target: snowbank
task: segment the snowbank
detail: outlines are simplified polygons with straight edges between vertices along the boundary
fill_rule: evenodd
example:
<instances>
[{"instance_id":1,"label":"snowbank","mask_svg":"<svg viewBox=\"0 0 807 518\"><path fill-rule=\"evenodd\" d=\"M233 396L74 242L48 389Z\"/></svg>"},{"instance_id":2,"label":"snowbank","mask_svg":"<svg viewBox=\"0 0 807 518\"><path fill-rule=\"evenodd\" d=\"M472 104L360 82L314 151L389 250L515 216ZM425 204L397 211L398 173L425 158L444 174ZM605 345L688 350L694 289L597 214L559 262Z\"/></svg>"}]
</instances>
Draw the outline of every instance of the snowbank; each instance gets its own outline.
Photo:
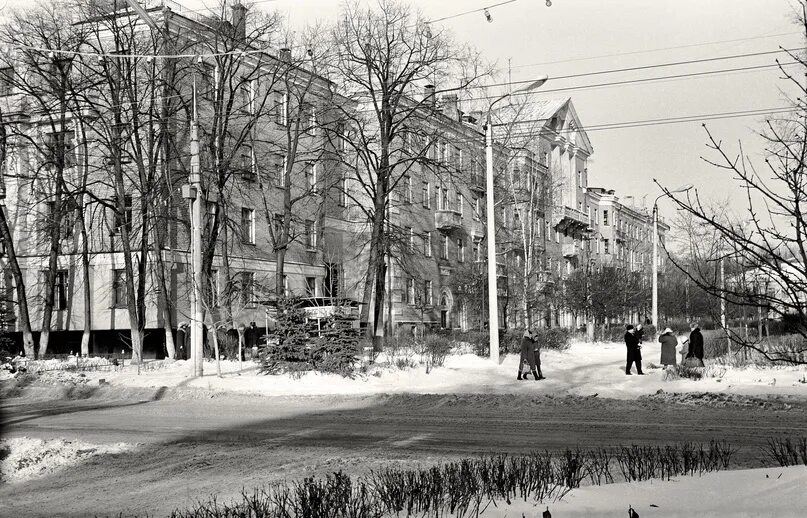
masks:
<instances>
[{"instance_id":1,"label":"snowbank","mask_svg":"<svg viewBox=\"0 0 807 518\"><path fill-rule=\"evenodd\" d=\"M629 506L633 507L641 518L706 517L803 517L807 506L807 466L784 468L769 468L719 472L690 477L678 477L668 481L654 480L585 487L574 490L561 501L547 505L553 516L560 517L627 516ZM487 510L482 516L500 517L509 516L540 516L547 506L515 501L511 505Z\"/></svg>"},{"instance_id":2,"label":"snowbank","mask_svg":"<svg viewBox=\"0 0 807 518\"><path fill-rule=\"evenodd\" d=\"M577 343L564 351L546 350L542 352L543 372L547 379L539 382L532 380L516 381L518 357L508 354L498 365L472 354L449 355L442 367L428 369L424 366L402 369L388 365L372 365L368 372L349 379L334 375L311 372L298 377L287 375L262 376L253 362L244 362L242 371L237 361L221 361L222 377L216 376L215 362L205 361L203 377L192 377L192 363L185 361L170 362L157 369L145 369L138 375L133 367L129 366L116 372L85 372L81 382L96 386L101 378L112 386L135 387L184 387L278 396L283 395L373 394L380 393L475 393L498 394L521 393L588 395L597 394L602 397L629 399L658 392L711 392L744 395L758 395L762 394L807 396L807 386L804 382L807 371L806 367L744 368L718 367L709 369L709 376L701 380L665 379L664 370L654 365L660 358L659 344L644 344L643 351L645 376L624 375L625 345L615 343L593 344Z\"/></svg>"},{"instance_id":3,"label":"snowbank","mask_svg":"<svg viewBox=\"0 0 807 518\"><path fill-rule=\"evenodd\" d=\"M122 453L131 449L135 446L123 443L108 445L96 445L78 441L72 441L61 439L45 440L26 437L20 437L0 440L0 480L7 483L21 482L46 475L80 463L91 457L98 455Z\"/></svg>"}]
</instances>

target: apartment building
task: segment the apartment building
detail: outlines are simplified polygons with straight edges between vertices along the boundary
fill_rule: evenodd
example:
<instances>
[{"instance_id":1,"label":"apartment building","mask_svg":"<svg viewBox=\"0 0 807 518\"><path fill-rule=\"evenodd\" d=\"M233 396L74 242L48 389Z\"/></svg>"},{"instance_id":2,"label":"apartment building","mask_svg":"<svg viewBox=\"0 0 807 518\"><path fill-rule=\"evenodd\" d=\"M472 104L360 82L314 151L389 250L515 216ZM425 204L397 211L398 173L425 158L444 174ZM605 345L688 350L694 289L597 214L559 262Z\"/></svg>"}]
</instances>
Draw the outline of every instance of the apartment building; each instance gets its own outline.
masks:
<instances>
[{"instance_id":1,"label":"apartment building","mask_svg":"<svg viewBox=\"0 0 807 518\"><path fill-rule=\"evenodd\" d=\"M99 36L78 60L78 54L45 52L2 65L0 95L5 122L13 126L3 167L5 212L26 286L34 332L41 327L48 270L54 274L52 330L59 338L50 341L50 352L77 351L81 332L88 320L94 335L88 353L120 352L131 324L128 310L131 284L127 284L123 234L128 234L134 268L134 289L140 303L146 357L163 355L164 330L189 320L190 269L188 204L183 196L190 172L190 122L195 112L199 124L206 276L208 325L230 319L236 324L265 323L264 301L276 290L278 249L285 250L283 285L288 293L311 296L324 294L328 275L318 238L330 202L324 194L338 170L335 148L324 130L330 123L327 107L333 101L328 81L297 65L289 65L290 51L236 53L249 14L243 4L232 5L225 19L206 17L157 2L147 11L152 23L173 36L160 44L161 34L133 12L119 9L113 17L127 30L123 37L102 20L87 20L88 28ZM143 101L142 113L159 113L164 92L155 87L164 77L148 79L149 51L178 47L198 57L181 62L170 88L180 100L168 109L167 137L172 149L162 149L152 141L138 141L154 135L132 123L135 110L117 109ZM46 84L50 70L58 70L74 96L88 102L58 108L60 104L37 102L36 95L54 99L54 92L19 88L20 78L40 74ZM92 74L125 82L124 69L144 74L126 101L114 102L109 89L92 90L79 79ZM279 242L286 195L294 199L288 242ZM7 307L13 306L15 294L6 256L2 257ZM51 60L51 65L31 71L38 61ZM239 293L225 307L224 298L235 290ZM115 117L126 119L123 124L113 125ZM55 269L50 259L55 246Z\"/></svg>"}]
</instances>

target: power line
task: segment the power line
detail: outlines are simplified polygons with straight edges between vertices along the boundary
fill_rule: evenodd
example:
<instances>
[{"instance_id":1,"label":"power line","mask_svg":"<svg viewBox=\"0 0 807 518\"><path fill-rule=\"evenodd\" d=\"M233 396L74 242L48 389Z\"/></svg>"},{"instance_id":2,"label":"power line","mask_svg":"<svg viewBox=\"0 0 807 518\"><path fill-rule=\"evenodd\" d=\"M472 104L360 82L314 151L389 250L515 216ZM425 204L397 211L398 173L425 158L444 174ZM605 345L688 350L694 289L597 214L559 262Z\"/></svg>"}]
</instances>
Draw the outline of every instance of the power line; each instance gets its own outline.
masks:
<instances>
[{"instance_id":1,"label":"power line","mask_svg":"<svg viewBox=\"0 0 807 518\"><path fill-rule=\"evenodd\" d=\"M512 66L513 69L554 64L559 64L590 60L641 54L696 47L727 43L746 41L793 35L799 35L802 33L793 32L788 33L784 33L726 40L688 44L684 45L644 50L631 51L579 58L565 59L563 60L540 62Z\"/></svg>"},{"instance_id":2,"label":"power line","mask_svg":"<svg viewBox=\"0 0 807 518\"><path fill-rule=\"evenodd\" d=\"M633 67L608 69L596 71L555 77L550 77L551 80L567 79L632 71L648 70L668 67L702 63L744 58L775 54L786 52L794 53L800 51L807 50L807 47L788 49L781 48L777 50L722 56L718 56L706 58L652 64ZM535 81L535 79L528 79L509 82L494 83L485 85L470 86L465 89L477 89L503 86L507 86L529 84Z\"/></svg>"},{"instance_id":3,"label":"power line","mask_svg":"<svg viewBox=\"0 0 807 518\"><path fill-rule=\"evenodd\" d=\"M483 12L496 7L516 2L518 0L507 0L502 2L501 2L476 9L467 11L444 17L428 21L427 23L434 23L463 16L469 14L480 12Z\"/></svg>"},{"instance_id":4,"label":"power line","mask_svg":"<svg viewBox=\"0 0 807 518\"><path fill-rule=\"evenodd\" d=\"M613 86L621 86L633 84L638 84L675 79L701 77L748 71L762 70L766 69L798 65L801 63L793 62L741 67L699 72L686 73L655 77L647 78L641 78L573 86L551 89L546 89L542 88L533 92L527 92L531 94L561 92ZM496 99L501 95L484 95L482 96L464 98L463 101ZM529 83L534 80L523 81L520 83Z\"/></svg>"}]
</instances>

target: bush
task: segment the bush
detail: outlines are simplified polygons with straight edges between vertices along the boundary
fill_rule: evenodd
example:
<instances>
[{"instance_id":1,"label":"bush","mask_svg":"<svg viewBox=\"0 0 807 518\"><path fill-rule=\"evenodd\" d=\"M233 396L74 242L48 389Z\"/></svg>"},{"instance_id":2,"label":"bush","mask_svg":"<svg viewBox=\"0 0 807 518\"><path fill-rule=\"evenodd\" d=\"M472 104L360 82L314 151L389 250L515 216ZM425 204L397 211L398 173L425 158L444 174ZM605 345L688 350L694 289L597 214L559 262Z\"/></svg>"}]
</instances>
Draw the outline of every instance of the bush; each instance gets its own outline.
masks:
<instances>
[{"instance_id":1,"label":"bush","mask_svg":"<svg viewBox=\"0 0 807 518\"><path fill-rule=\"evenodd\" d=\"M352 377L358 361L359 347L359 328L354 328L351 320L335 314L326 320L324 329L312 348L310 354L312 368L320 372L335 373L347 377Z\"/></svg>"},{"instance_id":2,"label":"bush","mask_svg":"<svg viewBox=\"0 0 807 518\"><path fill-rule=\"evenodd\" d=\"M307 319L298 298L283 298L278 301L278 310L276 326L274 330L269 332L270 342L274 340L278 343L264 345L259 350L261 367L260 372L266 374L275 374L283 372L299 373L313 369L309 347L311 341L307 328Z\"/></svg>"},{"instance_id":3,"label":"bush","mask_svg":"<svg viewBox=\"0 0 807 518\"><path fill-rule=\"evenodd\" d=\"M762 447L764 453L783 467L794 466L801 464L807 465L807 437L794 438L793 442L789 437L784 439L779 438L769 439L766 446Z\"/></svg>"},{"instance_id":4,"label":"bush","mask_svg":"<svg viewBox=\"0 0 807 518\"><path fill-rule=\"evenodd\" d=\"M424 337L421 353L432 366L442 366L444 363L453 346L453 341L449 336L438 334L429 334Z\"/></svg>"},{"instance_id":5,"label":"bush","mask_svg":"<svg viewBox=\"0 0 807 518\"><path fill-rule=\"evenodd\" d=\"M562 328L538 328L533 334L533 338L543 349L564 350L569 347L571 340L571 333L569 330Z\"/></svg>"}]
</instances>

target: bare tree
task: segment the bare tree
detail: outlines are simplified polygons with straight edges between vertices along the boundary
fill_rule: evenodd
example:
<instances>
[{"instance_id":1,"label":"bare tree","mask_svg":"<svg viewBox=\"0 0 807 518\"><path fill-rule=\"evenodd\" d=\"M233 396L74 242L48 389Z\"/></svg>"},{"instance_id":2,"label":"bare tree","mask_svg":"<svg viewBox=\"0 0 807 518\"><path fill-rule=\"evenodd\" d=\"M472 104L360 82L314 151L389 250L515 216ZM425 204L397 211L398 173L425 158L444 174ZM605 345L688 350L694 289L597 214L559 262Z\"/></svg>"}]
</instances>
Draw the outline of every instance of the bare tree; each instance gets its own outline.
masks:
<instances>
[{"instance_id":1,"label":"bare tree","mask_svg":"<svg viewBox=\"0 0 807 518\"><path fill-rule=\"evenodd\" d=\"M410 154L396 152L405 133L418 130L427 137L432 126L428 121L434 101L434 95L420 95L426 85L447 84L453 75L452 90L462 90L482 76L475 53L468 48L453 44L447 33L430 26L422 16L403 3L393 0L381 0L375 9L364 9L356 2L345 2L340 19L332 31L334 53L332 78L348 102L335 105L347 133L348 156L356 159L344 165L349 168L350 179L360 187L350 193L366 219L368 236L367 243L369 256L363 290L362 322L369 322L370 303L372 299L373 328L368 330L378 350L381 343L379 336L383 329L383 310L387 291L386 272L391 243L387 232L391 194L415 164L423 163L434 143L431 139Z\"/></svg>"},{"instance_id":2,"label":"bare tree","mask_svg":"<svg viewBox=\"0 0 807 518\"><path fill-rule=\"evenodd\" d=\"M801 343L786 351L768 349L761 337L747 339L739 333L727 330L733 343L755 351L772 362L804 364L807 350L807 306L804 294L807 290L807 248L804 243L807 230L804 208L807 203L807 175L805 171L805 157L807 153L807 86L803 82L803 74L793 74L782 66L780 71L799 95L792 102L793 112L767 118L762 134L768 140L764 164L757 165L743 152L742 145L732 151L704 125L712 156L702 159L727 174L727 180L737 182L745 194L746 208L733 214L715 209L698 194L675 195L662 188L682 211L713 236L713 260L731 257L741 266L741 273L729 274L730 280L721 283L719 276L707 276L684 269L692 282L714 296L736 306L763 307L780 317L796 319L795 332L802 337ZM799 26L807 40L807 2L800 2ZM797 52L786 51L800 66L801 71L807 70L807 60ZM767 283L768 289L754 291L751 287ZM731 282L739 277L751 282Z\"/></svg>"}]
</instances>

